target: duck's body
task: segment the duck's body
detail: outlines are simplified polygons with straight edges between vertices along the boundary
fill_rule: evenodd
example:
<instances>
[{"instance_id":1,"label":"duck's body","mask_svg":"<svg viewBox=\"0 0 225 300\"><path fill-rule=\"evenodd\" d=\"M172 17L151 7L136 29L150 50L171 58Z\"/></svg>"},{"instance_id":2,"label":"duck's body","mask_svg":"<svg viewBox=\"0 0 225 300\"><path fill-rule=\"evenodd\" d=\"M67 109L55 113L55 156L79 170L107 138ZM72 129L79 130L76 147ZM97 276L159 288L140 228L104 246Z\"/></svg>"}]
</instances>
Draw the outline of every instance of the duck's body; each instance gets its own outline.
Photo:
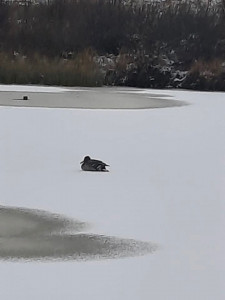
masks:
<instances>
[{"instance_id":1,"label":"duck's body","mask_svg":"<svg viewBox=\"0 0 225 300\"><path fill-rule=\"evenodd\" d=\"M106 166L110 166L105 163L99 160L92 159L88 156L87 155L81 163L81 169L84 171L98 171L107 172Z\"/></svg>"}]
</instances>

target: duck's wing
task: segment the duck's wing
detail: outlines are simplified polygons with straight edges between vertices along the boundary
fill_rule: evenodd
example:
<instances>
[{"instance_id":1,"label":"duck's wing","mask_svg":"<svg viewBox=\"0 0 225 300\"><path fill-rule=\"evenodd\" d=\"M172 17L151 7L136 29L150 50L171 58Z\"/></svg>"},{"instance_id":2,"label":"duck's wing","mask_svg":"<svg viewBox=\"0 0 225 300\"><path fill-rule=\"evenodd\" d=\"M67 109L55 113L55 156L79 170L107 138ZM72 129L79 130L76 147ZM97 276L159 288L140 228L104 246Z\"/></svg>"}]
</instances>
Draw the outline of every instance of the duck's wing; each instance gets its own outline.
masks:
<instances>
[{"instance_id":1,"label":"duck's wing","mask_svg":"<svg viewBox=\"0 0 225 300\"><path fill-rule=\"evenodd\" d=\"M105 163L101 161L97 160L91 160L89 163L94 169L99 170L105 169L106 166L110 166Z\"/></svg>"}]
</instances>

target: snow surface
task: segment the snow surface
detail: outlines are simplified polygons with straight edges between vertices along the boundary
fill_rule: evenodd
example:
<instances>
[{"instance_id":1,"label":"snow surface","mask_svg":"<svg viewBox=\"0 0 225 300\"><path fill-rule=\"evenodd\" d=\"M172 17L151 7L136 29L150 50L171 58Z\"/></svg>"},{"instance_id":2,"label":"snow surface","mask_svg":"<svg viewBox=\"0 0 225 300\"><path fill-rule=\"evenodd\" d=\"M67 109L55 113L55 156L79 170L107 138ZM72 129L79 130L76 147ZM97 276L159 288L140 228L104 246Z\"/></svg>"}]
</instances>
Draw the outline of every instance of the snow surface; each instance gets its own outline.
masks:
<instances>
[{"instance_id":1,"label":"snow surface","mask_svg":"<svg viewBox=\"0 0 225 300\"><path fill-rule=\"evenodd\" d=\"M18 299L29 300L43 299L150 300L224 300L224 248L225 143L225 93L149 90L149 93L170 95L192 105L150 110L89 110L0 107L0 175L1 205L40 209L64 215L93 225L89 232L158 243L162 247L152 255L122 259L81 262L0 262L0 297L5 300ZM92 173L80 171L80 162L86 154L110 164L110 173Z\"/></svg>"}]
</instances>

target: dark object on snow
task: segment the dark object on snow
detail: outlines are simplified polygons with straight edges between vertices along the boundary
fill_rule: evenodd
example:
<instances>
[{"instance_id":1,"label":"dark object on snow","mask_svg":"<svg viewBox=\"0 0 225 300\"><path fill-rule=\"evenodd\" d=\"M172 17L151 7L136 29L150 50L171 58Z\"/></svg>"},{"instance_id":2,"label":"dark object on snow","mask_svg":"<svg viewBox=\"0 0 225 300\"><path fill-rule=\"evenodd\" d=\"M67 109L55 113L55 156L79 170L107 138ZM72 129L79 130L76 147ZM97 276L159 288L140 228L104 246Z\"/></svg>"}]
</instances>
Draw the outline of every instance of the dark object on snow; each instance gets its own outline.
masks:
<instances>
[{"instance_id":1,"label":"dark object on snow","mask_svg":"<svg viewBox=\"0 0 225 300\"><path fill-rule=\"evenodd\" d=\"M28 100L28 96L23 96L23 100Z\"/></svg>"},{"instance_id":2,"label":"dark object on snow","mask_svg":"<svg viewBox=\"0 0 225 300\"><path fill-rule=\"evenodd\" d=\"M83 161L81 163L81 169L84 171L99 171L108 172L108 170L104 167L109 166L109 165L99 160L92 159L88 156L85 156Z\"/></svg>"}]
</instances>

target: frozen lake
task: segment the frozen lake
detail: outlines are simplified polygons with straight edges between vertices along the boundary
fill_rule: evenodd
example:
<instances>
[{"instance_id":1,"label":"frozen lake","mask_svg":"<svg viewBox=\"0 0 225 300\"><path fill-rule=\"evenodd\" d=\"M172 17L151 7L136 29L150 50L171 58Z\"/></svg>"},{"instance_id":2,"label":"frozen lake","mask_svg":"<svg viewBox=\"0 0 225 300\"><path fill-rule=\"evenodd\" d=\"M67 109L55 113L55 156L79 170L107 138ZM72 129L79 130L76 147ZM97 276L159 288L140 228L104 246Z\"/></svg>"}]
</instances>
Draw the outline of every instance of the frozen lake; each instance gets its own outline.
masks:
<instances>
[{"instance_id":1,"label":"frozen lake","mask_svg":"<svg viewBox=\"0 0 225 300\"><path fill-rule=\"evenodd\" d=\"M224 296L224 240L225 150L225 93L216 93L164 90L151 90L112 88L94 89L69 89L49 87L0 86L0 134L0 180L1 184L0 221L0 294L2 299L55 299L138 300L191 300L222 300ZM110 173L81 172L79 163L86 154L110 164ZM30 98L26 101L20 100L25 94ZM40 107L46 102L49 109Z\"/></svg>"}]
</instances>

